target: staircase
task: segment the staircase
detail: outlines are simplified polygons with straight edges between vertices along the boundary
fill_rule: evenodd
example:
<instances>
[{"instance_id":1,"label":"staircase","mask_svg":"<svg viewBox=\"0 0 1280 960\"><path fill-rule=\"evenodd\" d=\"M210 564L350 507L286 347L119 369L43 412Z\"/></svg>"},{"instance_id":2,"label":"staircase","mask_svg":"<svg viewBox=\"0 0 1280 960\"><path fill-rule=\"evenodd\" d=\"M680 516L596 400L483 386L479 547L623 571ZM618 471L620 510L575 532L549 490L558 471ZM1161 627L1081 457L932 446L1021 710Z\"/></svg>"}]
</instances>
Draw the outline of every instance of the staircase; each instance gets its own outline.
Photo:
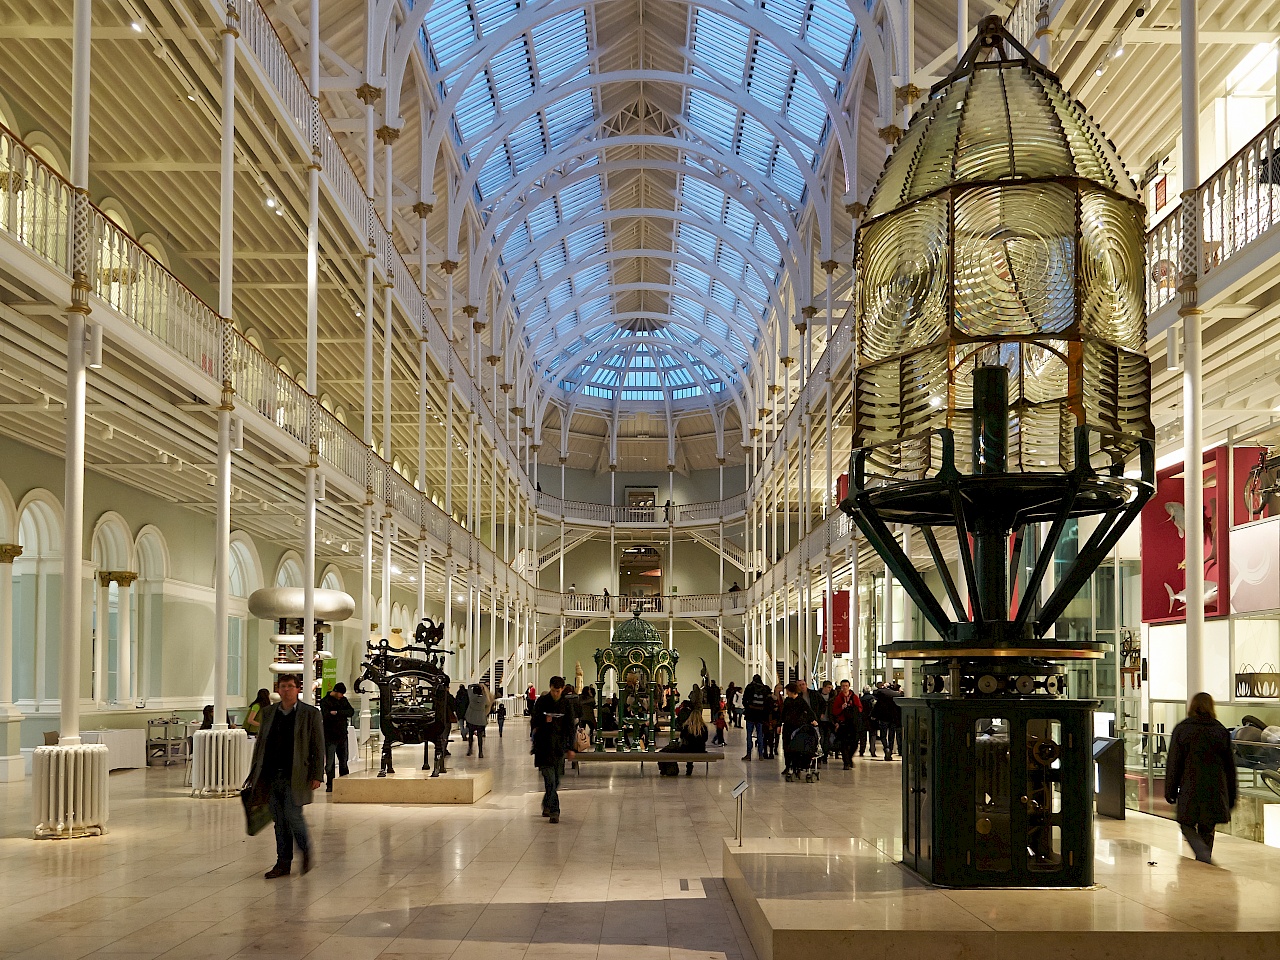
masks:
<instances>
[{"instance_id":1,"label":"staircase","mask_svg":"<svg viewBox=\"0 0 1280 960\"><path fill-rule=\"evenodd\" d=\"M745 551L741 546L726 538L721 546L718 537L705 534L695 529L686 531L692 539L703 544L714 552L722 553L725 559L735 566L741 571L745 571Z\"/></svg>"},{"instance_id":2,"label":"staircase","mask_svg":"<svg viewBox=\"0 0 1280 960\"><path fill-rule=\"evenodd\" d=\"M745 659L745 642L741 636L728 628L723 629L724 646L741 659ZM716 618L690 618L689 622L713 639L718 641L720 628Z\"/></svg>"},{"instance_id":3,"label":"staircase","mask_svg":"<svg viewBox=\"0 0 1280 960\"><path fill-rule=\"evenodd\" d=\"M564 554L567 554L579 545L591 539L598 531L587 530L567 531L564 541ZM546 551L540 554L538 558L538 571L543 570L558 560L561 554L560 545L560 538L556 537Z\"/></svg>"},{"instance_id":4,"label":"staircase","mask_svg":"<svg viewBox=\"0 0 1280 960\"><path fill-rule=\"evenodd\" d=\"M540 661L549 655L556 647L560 639L560 627L559 624L540 639L537 646L537 659ZM566 618L564 628L564 638L566 642L582 629L594 622L591 618Z\"/></svg>"}]
</instances>

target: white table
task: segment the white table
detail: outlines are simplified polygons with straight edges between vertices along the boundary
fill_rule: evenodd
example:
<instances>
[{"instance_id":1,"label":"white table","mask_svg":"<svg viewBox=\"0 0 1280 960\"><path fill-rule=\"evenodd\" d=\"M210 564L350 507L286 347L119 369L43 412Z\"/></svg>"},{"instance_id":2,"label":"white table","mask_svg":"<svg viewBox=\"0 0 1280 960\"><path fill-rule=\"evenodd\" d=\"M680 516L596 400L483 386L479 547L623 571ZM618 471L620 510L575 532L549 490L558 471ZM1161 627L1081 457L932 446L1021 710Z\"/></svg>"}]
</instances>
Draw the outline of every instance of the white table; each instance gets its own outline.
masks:
<instances>
[{"instance_id":1,"label":"white table","mask_svg":"<svg viewBox=\"0 0 1280 960\"><path fill-rule=\"evenodd\" d=\"M107 746L109 755L109 769L146 768L146 749L147 731L141 727L134 729L113 729L82 731L81 736L82 742L103 744Z\"/></svg>"}]
</instances>

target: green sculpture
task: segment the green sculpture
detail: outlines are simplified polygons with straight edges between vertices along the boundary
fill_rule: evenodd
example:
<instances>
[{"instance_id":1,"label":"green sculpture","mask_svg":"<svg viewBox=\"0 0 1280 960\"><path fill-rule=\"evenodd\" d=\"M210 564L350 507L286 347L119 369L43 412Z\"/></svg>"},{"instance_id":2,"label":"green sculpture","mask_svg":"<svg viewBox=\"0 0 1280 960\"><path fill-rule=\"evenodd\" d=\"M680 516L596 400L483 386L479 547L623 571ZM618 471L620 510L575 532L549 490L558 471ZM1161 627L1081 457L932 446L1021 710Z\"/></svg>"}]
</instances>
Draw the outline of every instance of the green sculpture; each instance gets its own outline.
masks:
<instances>
[{"instance_id":1,"label":"green sculpture","mask_svg":"<svg viewBox=\"0 0 1280 960\"><path fill-rule=\"evenodd\" d=\"M617 730L616 749L620 752L632 750L655 750L659 714L663 711L662 696L663 688L673 685L679 655L677 651L665 647L656 629L642 618L637 608L632 620L624 622L615 632L608 647L596 650L594 657L597 668L597 689L601 707L606 703L605 694L610 678L616 684L618 701L616 713ZM597 730L595 750L604 751L604 739ZM677 704L673 702L668 707L672 723Z\"/></svg>"}]
</instances>

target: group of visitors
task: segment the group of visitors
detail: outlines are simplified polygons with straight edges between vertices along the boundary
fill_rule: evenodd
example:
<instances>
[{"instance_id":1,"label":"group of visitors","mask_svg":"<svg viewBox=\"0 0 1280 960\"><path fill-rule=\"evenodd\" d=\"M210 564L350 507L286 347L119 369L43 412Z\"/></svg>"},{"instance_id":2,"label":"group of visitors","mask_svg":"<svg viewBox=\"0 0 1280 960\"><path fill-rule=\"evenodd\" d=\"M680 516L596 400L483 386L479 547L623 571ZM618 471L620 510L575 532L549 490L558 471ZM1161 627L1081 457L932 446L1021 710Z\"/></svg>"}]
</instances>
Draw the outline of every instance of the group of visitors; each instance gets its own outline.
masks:
<instances>
[{"instance_id":1,"label":"group of visitors","mask_svg":"<svg viewBox=\"0 0 1280 960\"><path fill-rule=\"evenodd\" d=\"M896 700L904 694L897 681L887 684L881 681L857 694L848 680L842 680L838 688L827 680L814 690L802 678L770 689L756 673L740 695L747 731L745 760L751 761L753 746L759 759L771 759L777 756L780 742L785 745L795 730L805 726L814 726L818 735L817 762L826 764L833 753L841 757L844 769L852 769L853 755L865 756L869 745L871 758L877 757L877 739L883 747L885 760L893 759L895 746L901 757L901 709ZM783 772L795 772L788 765ZM801 703L788 704L793 698Z\"/></svg>"},{"instance_id":2,"label":"group of visitors","mask_svg":"<svg viewBox=\"0 0 1280 960\"><path fill-rule=\"evenodd\" d=\"M495 716L501 740L506 717L506 706L501 700L497 700L486 684L474 683L469 686L461 684L452 699L452 710L458 724L460 738L467 743L467 756L471 756L478 750L478 758L483 760L486 728L490 716Z\"/></svg>"}]
</instances>

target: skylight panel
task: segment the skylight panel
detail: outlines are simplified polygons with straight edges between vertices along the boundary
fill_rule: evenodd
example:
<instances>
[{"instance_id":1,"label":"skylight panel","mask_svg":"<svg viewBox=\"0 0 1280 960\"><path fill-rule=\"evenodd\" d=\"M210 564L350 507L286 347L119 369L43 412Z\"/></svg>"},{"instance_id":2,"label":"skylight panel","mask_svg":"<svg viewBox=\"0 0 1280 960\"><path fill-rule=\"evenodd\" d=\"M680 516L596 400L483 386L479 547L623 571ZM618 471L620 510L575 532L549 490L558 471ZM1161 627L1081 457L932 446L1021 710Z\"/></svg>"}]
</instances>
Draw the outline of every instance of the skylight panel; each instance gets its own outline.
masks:
<instances>
[{"instance_id":1,"label":"skylight panel","mask_svg":"<svg viewBox=\"0 0 1280 960\"><path fill-rule=\"evenodd\" d=\"M752 115L744 115L740 123L737 154L756 171L767 176L777 147L777 139Z\"/></svg>"},{"instance_id":2,"label":"skylight panel","mask_svg":"<svg viewBox=\"0 0 1280 960\"><path fill-rule=\"evenodd\" d=\"M492 154L477 177L476 186L481 198L490 196L504 184L510 181L514 175L510 158L505 144Z\"/></svg>"},{"instance_id":3,"label":"skylight panel","mask_svg":"<svg viewBox=\"0 0 1280 960\"><path fill-rule=\"evenodd\" d=\"M772 165L768 172L771 179L781 192L798 205L804 196L806 188L804 178L791 153L779 147L775 151Z\"/></svg>"},{"instance_id":4,"label":"skylight panel","mask_svg":"<svg viewBox=\"0 0 1280 960\"><path fill-rule=\"evenodd\" d=\"M706 272L684 261L675 263L673 271L680 280L693 291L705 295L709 290L710 278Z\"/></svg>"},{"instance_id":5,"label":"skylight panel","mask_svg":"<svg viewBox=\"0 0 1280 960\"><path fill-rule=\"evenodd\" d=\"M602 200L601 180L598 174L564 188L559 194L561 212L565 220L573 219L579 212L589 207L600 207Z\"/></svg>"},{"instance_id":6,"label":"skylight panel","mask_svg":"<svg viewBox=\"0 0 1280 960\"><path fill-rule=\"evenodd\" d=\"M738 236L745 240L750 240L756 225L756 216L735 199L729 198L724 212L723 223Z\"/></svg>"},{"instance_id":7,"label":"skylight panel","mask_svg":"<svg viewBox=\"0 0 1280 960\"><path fill-rule=\"evenodd\" d=\"M499 109L505 111L531 96L534 90L532 68L526 38L521 37L502 49L490 62L494 91Z\"/></svg>"},{"instance_id":8,"label":"skylight panel","mask_svg":"<svg viewBox=\"0 0 1280 960\"><path fill-rule=\"evenodd\" d=\"M537 261L537 267L542 277L548 278L557 274L563 269L568 261L562 243L558 243L553 245L541 254Z\"/></svg>"},{"instance_id":9,"label":"skylight panel","mask_svg":"<svg viewBox=\"0 0 1280 960\"><path fill-rule=\"evenodd\" d=\"M547 155L541 122L538 115L534 114L522 121L510 135L507 142L509 149L511 165L517 177Z\"/></svg>"},{"instance_id":10,"label":"skylight panel","mask_svg":"<svg viewBox=\"0 0 1280 960\"><path fill-rule=\"evenodd\" d=\"M595 118L595 108L592 90L584 89L571 94L546 108L545 113L551 150L556 150L568 143L576 136L590 126Z\"/></svg>"},{"instance_id":11,"label":"skylight panel","mask_svg":"<svg viewBox=\"0 0 1280 960\"><path fill-rule=\"evenodd\" d=\"M682 209L699 213L718 220L726 199L725 194L716 187L698 178L685 175L681 177L681 187Z\"/></svg>"},{"instance_id":12,"label":"skylight panel","mask_svg":"<svg viewBox=\"0 0 1280 960\"><path fill-rule=\"evenodd\" d=\"M687 223L681 222L677 227L677 242L682 246L700 255L703 260L710 261L714 258L716 243L715 237L704 229Z\"/></svg>"},{"instance_id":13,"label":"skylight panel","mask_svg":"<svg viewBox=\"0 0 1280 960\"><path fill-rule=\"evenodd\" d=\"M559 223L559 216L556 206L554 197L548 197L536 206L529 214L526 220L531 237L535 242L556 227Z\"/></svg>"},{"instance_id":14,"label":"skylight panel","mask_svg":"<svg viewBox=\"0 0 1280 960\"><path fill-rule=\"evenodd\" d=\"M839 67L844 67L846 56L857 27L856 22L845 0L817 0L809 16L804 39L817 52Z\"/></svg>"},{"instance_id":15,"label":"skylight panel","mask_svg":"<svg viewBox=\"0 0 1280 960\"><path fill-rule=\"evenodd\" d=\"M585 9L579 9L555 17L536 26L531 31L538 70L538 79L544 82L574 65L587 59L589 50Z\"/></svg>"},{"instance_id":16,"label":"skylight panel","mask_svg":"<svg viewBox=\"0 0 1280 960\"><path fill-rule=\"evenodd\" d=\"M472 0L472 5L479 27L479 36L486 36L493 32L516 15L519 9L519 3L515 0Z\"/></svg>"},{"instance_id":17,"label":"skylight panel","mask_svg":"<svg viewBox=\"0 0 1280 960\"><path fill-rule=\"evenodd\" d=\"M459 100L455 114L455 118L464 141L469 141L491 124L496 116L496 112L486 73L482 70L470 82Z\"/></svg>"},{"instance_id":18,"label":"skylight panel","mask_svg":"<svg viewBox=\"0 0 1280 960\"><path fill-rule=\"evenodd\" d=\"M807 0L763 0L758 5L769 18L793 35L798 37L803 29L808 11L808 5Z\"/></svg>"},{"instance_id":19,"label":"skylight panel","mask_svg":"<svg viewBox=\"0 0 1280 960\"><path fill-rule=\"evenodd\" d=\"M750 94L764 105L766 109L782 112L794 69L790 60L768 41L757 37L747 87Z\"/></svg>"},{"instance_id":20,"label":"skylight panel","mask_svg":"<svg viewBox=\"0 0 1280 960\"><path fill-rule=\"evenodd\" d=\"M711 93L696 89L690 89L686 109L687 116L692 127L708 140L726 150L731 150L737 122L738 112L737 108Z\"/></svg>"},{"instance_id":21,"label":"skylight panel","mask_svg":"<svg viewBox=\"0 0 1280 960\"><path fill-rule=\"evenodd\" d=\"M695 15L692 48L706 59L731 75L741 78L744 74L749 45L750 29L717 13L699 9Z\"/></svg>"},{"instance_id":22,"label":"skylight panel","mask_svg":"<svg viewBox=\"0 0 1280 960\"><path fill-rule=\"evenodd\" d=\"M449 65L461 52L474 43L477 34L469 0L437 0L426 15L424 32L438 64L442 66Z\"/></svg>"},{"instance_id":23,"label":"skylight panel","mask_svg":"<svg viewBox=\"0 0 1280 960\"><path fill-rule=\"evenodd\" d=\"M798 133L816 142L820 139L827 120L827 112L824 104L807 77L798 74L788 100L786 116Z\"/></svg>"},{"instance_id":24,"label":"skylight panel","mask_svg":"<svg viewBox=\"0 0 1280 960\"><path fill-rule=\"evenodd\" d=\"M532 242L526 222L521 224L514 229L502 248L502 255L506 263L519 258Z\"/></svg>"}]
</instances>

